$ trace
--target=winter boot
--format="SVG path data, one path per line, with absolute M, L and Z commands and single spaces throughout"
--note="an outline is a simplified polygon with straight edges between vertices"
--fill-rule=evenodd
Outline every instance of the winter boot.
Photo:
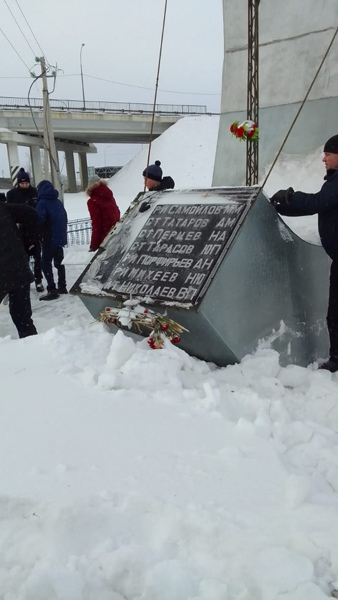
M 68 294 L 68 290 L 67 290 L 66 286 L 59 286 L 57 290 L 59 294 Z
M 48 301 L 53 300 L 59 298 L 59 294 L 57 290 L 56 289 L 52 289 L 54 290 L 49 291 L 46 295 L 39 298 L 40 301 Z
M 38 292 L 42 292 L 44 291 L 44 287 L 42 283 L 43 282 L 36 282 L 35 287 L 36 287 L 36 291 Z
M 318 369 L 321 369 L 331 371 L 329 372 L 333 373 L 338 371 L 338 357 L 330 357 L 330 359 L 320 365 L 319 365 Z

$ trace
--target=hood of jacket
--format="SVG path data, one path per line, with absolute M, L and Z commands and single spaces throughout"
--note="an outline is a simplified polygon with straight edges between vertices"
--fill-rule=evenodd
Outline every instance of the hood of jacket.
M 99 183 L 98 185 L 92 186 L 91 190 L 90 191 L 90 198 L 95 201 L 99 200 L 102 201 L 107 201 L 111 202 L 114 197 L 112 192 L 109 187 L 105 184 L 103 183 Z
M 59 194 L 52 184 L 52 183 L 47 180 L 42 180 L 38 185 L 37 187 L 38 195 L 39 200 L 41 197 L 50 199 L 52 200 L 57 199 Z

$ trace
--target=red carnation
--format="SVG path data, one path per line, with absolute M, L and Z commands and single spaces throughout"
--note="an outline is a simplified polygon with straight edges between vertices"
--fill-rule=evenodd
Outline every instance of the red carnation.
M 242 138 L 244 133 L 244 128 L 242 127 L 238 127 L 236 130 L 236 135 L 238 138 Z
M 232 132 L 233 133 L 236 129 L 235 125 L 234 127 L 234 122 L 230 127 L 230 132 Z

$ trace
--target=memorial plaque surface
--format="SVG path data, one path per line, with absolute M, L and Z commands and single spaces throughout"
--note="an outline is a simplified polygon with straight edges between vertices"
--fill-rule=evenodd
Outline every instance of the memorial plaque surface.
M 150 297 L 158 301 L 186 303 L 195 303 L 231 237 L 245 208 L 245 203 L 235 201 L 224 204 L 172 204 L 156 206 L 141 230 L 128 250 L 108 276 L 109 260 L 105 266 L 104 289 L 124 295 L 130 295 L 142 297 Z

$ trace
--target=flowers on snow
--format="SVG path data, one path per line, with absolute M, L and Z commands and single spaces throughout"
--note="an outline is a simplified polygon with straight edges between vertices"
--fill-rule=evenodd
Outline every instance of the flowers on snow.
M 161 349 L 164 345 L 165 339 L 169 340 L 173 344 L 178 344 L 180 341 L 180 334 L 184 331 L 188 331 L 182 325 L 171 319 L 165 314 L 157 313 L 149 309 L 145 309 L 140 305 L 138 300 L 131 299 L 126 301 L 119 307 L 107 307 L 99 314 L 99 320 L 107 323 L 111 323 L 119 327 L 124 327 L 133 328 L 136 332 L 140 334 L 145 330 L 151 330 L 148 340 L 148 345 L 153 349 Z

